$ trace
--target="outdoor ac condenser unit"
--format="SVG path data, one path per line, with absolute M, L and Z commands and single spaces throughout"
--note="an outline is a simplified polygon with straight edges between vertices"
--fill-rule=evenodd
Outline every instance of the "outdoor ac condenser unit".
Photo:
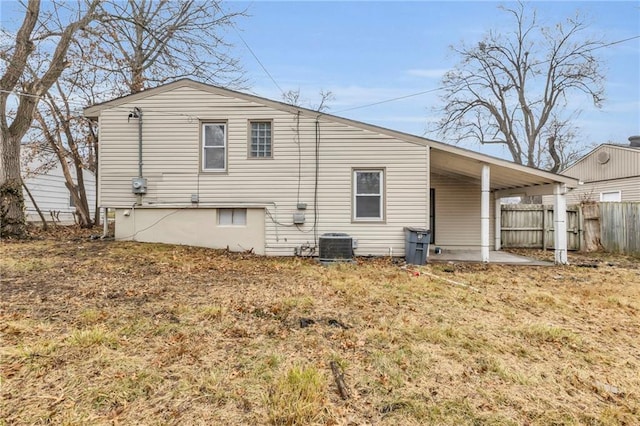
M 323 263 L 336 262 L 347 262 L 352 260 L 353 256 L 353 239 L 349 235 L 342 233 L 326 233 L 319 237 L 319 261 Z

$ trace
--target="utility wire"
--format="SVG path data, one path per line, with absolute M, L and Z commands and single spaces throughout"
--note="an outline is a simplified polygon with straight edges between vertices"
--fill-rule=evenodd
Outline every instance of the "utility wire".
M 422 95 L 433 92 L 439 91 L 444 89 L 444 86 L 439 88 L 435 88 L 415 93 L 398 97 L 388 99 L 380 101 L 373 103 L 363 105 L 349 108 L 336 111 L 336 113 L 340 113 L 354 110 L 373 106 L 405 99 Z
M 435 88 L 402 96 L 396 97 L 372 103 L 344 109 L 335 112 L 336 114 L 340 113 L 369 107 L 405 99 L 447 89 L 444 85 L 443 87 Z M 634 40 L 640 38 L 640 35 L 636 35 L 628 38 L 615 41 L 594 47 L 586 50 L 588 52 L 608 47 Z M 531 64 L 533 66 L 539 65 L 550 62 L 550 59 Z M 504 71 L 499 73 L 504 74 Z
M 264 65 L 260 60 L 253 50 L 245 40 L 240 33 L 236 28 L 234 24 L 232 27 L 240 39 L 251 54 L 258 63 L 274 84 L 277 87 L 283 97 L 285 95 L 284 91 Z
M 335 112 L 335 114 L 369 107 L 392 102 L 422 95 L 443 90 L 448 87 L 444 86 L 438 88 L 434 88 L 410 94 L 383 100 L 376 102 L 339 110 Z M 280 91 L 283 96 L 285 92 L 269 72 L 254 52 L 238 31 L 234 25 L 234 29 L 238 36 L 274 84 Z M 586 50 L 588 52 L 612 46 L 634 40 L 640 39 L 640 35 L 630 37 L 614 41 Z M 26 96 L 38 98 L 42 97 L 22 92 L 10 91 L 0 89 L 0 92 L 5 93 L 12 94 L 16 96 Z M 540 65 L 551 61 L 549 60 L 546 60 L 531 64 L 533 66 Z M 80 105 L 78 103 L 70 102 L 72 104 Z

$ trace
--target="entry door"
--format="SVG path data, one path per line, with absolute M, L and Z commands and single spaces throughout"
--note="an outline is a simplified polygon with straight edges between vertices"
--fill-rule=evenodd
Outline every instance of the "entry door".
M 429 204 L 430 206 L 430 244 L 435 244 L 435 208 L 435 189 L 431 187 L 430 192 Z

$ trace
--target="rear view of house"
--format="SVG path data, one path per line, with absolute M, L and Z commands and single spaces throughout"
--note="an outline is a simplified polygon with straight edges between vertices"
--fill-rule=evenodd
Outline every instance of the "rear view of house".
M 318 255 L 318 240 L 325 234 L 346 234 L 351 237 L 355 255 L 403 255 L 405 243 L 404 227 L 428 228 L 433 243 L 445 248 L 479 249 L 488 262 L 490 248 L 499 249 L 500 221 L 498 216 L 500 198 L 517 194 L 555 194 L 556 202 L 563 203 L 565 190 L 576 185 L 578 180 L 522 166 L 431 140 L 185 79 L 85 109 L 85 115 L 100 121 L 99 204 L 115 211 L 117 239 L 196 245 L 269 255 Z M 559 241 L 559 261 L 566 260 L 566 242 Z M 565 221 L 559 216 L 558 227 Z

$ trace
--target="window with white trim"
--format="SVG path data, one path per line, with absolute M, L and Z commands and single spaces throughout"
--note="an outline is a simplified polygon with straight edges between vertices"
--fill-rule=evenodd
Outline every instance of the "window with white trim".
M 202 171 L 226 171 L 226 156 L 227 138 L 226 123 L 204 123 L 202 130 Z
M 218 210 L 218 224 L 225 226 L 233 225 L 240 226 L 245 226 L 247 219 L 247 209 L 243 208 L 222 208 Z
M 354 170 L 353 175 L 353 221 L 382 221 L 384 217 L 384 170 Z
M 269 121 L 250 121 L 250 141 L 249 154 L 251 158 L 272 158 L 272 123 Z
M 600 193 L 600 201 L 605 202 L 621 202 L 621 191 L 610 191 L 608 192 L 604 192 Z

